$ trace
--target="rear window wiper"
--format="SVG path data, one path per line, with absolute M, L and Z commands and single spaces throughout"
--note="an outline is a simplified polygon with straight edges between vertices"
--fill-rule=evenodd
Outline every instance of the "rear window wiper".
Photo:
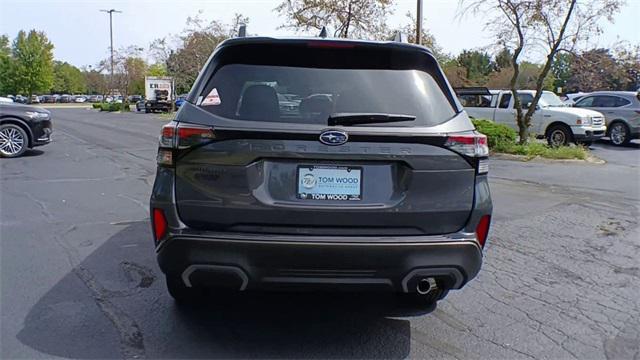
M 414 121 L 417 117 L 412 115 L 395 114 L 373 113 L 333 113 L 328 119 L 328 125 L 331 126 L 341 125 L 346 126 L 361 124 L 388 123 L 397 122 Z

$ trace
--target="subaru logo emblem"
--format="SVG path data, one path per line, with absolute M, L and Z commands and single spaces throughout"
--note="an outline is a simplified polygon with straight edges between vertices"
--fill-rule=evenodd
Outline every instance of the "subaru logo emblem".
M 328 130 L 321 133 L 319 138 L 322 143 L 326 145 L 330 145 L 332 146 L 345 144 L 348 140 L 348 134 L 342 131 L 332 130 Z

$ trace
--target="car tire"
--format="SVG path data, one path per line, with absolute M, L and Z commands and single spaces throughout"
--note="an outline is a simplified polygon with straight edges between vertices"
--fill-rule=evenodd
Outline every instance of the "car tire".
M 149 109 L 145 109 L 145 113 L 147 113 L 147 114 L 151 112 Z
M 572 142 L 573 135 L 570 129 L 565 125 L 556 124 L 552 126 L 547 129 L 546 135 L 547 141 L 549 146 L 556 147 L 561 146 L 565 146 Z
M 612 144 L 616 146 L 624 146 L 628 144 L 631 140 L 630 131 L 628 127 L 625 123 L 621 122 L 615 122 L 609 127 L 608 132 L 608 136 Z
M 27 134 L 20 126 L 13 124 L 2 124 L 0 127 L 0 157 L 7 158 L 13 158 L 21 156 L 28 149 L 29 139 Z

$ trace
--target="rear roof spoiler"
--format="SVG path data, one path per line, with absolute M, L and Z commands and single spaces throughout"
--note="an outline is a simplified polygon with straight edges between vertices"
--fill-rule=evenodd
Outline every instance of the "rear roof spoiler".
M 457 87 L 453 89 L 455 91 L 457 95 L 491 95 L 491 93 L 488 88 L 484 87 Z

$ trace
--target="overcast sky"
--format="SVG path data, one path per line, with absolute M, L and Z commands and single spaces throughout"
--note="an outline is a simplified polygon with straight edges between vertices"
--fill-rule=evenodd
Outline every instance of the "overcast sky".
M 197 14 L 198 10 L 203 10 L 203 18 L 230 21 L 234 13 L 240 13 L 250 18 L 249 33 L 263 35 L 296 35 L 290 30 L 277 30 L 284 20 L 271 10 L 281 1 L 277 0 L 180 0 L 30 0 L 0 0 L 0 32 L 13 39 L 20 29 L 35 29 L 44 31 L 55 46 L 55 58 L 78 66 L 93 65 L 108 55 L 109 37 L 108 14 L 100 13 L 100 9 L 116 8 L 124 13 L 114 15 L 114 47 L 119 48 L 134 45 L 146 48 L 153 39 L 179 33 L 184 29 L 186 18 Z M 487 31 L 483 31 L 484 20 L 478 16 L 457 17 L 458 0 L 424 0 L 425 26 L 435 37 L 437 42 L 446 52 L 457 54 L 463 49 L 481 48 L 492 44 L 492 39 Z M 617 41 L 625 40 L 636 44 L 640 44 L 640 31 L 637 23 L 640 18 L 640 0 L 627 0 L 627 6 L 617 15 L 614 25 L 607 24 L 602 35 L 590 41 L 600 46 L 610 46 Z M 416 0 L 398 0 L 394 13 L 389 22 L 391 26 L 407 23 L 405 14 L 409 11 L 415 13 Z

